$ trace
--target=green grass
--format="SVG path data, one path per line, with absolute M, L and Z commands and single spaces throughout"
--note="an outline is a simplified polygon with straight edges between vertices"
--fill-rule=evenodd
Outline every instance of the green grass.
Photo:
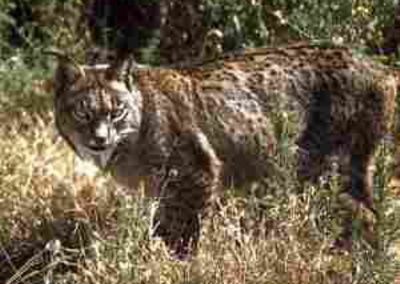
M 214 211 L 213 216 L 205 221 L 198 253 L 191 261 L 182 262 L 171 259 L 163 243 L 159 240 L 150 240 L 148 232 L 150 205 L 154 203 L 139 192 L 134 193 L 121 189 L 107 176 L 98 174 L 94 177 L 80 175 L 74 169 L 74 154 L 56 134 L 52 111 L 52 99 L 46 88 L 51 72 L 38 68 L 28 68 L 22 64 L 15 66 L 6 64 L 0 76 L 0 247 L 12 240 L 28 236 L 38 220 L 66 217 L 78 217 L 89 220 L 98 233 L 98 261 L 78 265 L 76 270 L 68 273 L 55 273 L 54 283 L 98 283 L 107 284 L 124 283 L 219 284 L 223 283 L 278 284 L 331 284 L 358 283 L 363 284 L 394 283 L 394 277 L 400 269 L 399 260 L 396 256 L 400 230 L 400 206 L 393 191 L 388 187 L 393 161 L 393 145 L 382 145 L 376 155 L 377 159 L 375 170 L 374 187 L 377 193 L 380 217 L 378 227 L 381 238 L 380 250 L 375 254 L 362 243 L 357 243 L 352 254 L 331 254 L 329 247 L 338 229 L 338 208 L 342 205 L 334 193 L 339 188 L 335 177 L 320 187 L 309 187 L 300 195 L 293 174 L 292 158 L 289 152 L 290 137 L 284 130 L 281 139 L 281 175 L 268 178 L 259 184 L 237 191 L 227 190 L 220 201 L 220 211 Z M 278 129 L 292 129 L 289 121 L 276 117 Z

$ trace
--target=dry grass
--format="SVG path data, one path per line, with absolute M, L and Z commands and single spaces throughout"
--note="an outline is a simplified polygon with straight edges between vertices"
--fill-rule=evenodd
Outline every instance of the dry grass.
M 361 243 L 357 243 L 352 254 L 332 254 L 328 249 L 337 231 L 338 200 L 333 193 L 338 186 L 334 178 L 320 188 L 310 187 L 302 194 L 296 194 L 297 186 L 293 178 L 289 161 L 282 177 L 272 177 L 261 184 L 237 192 L 227 191 L 220 201 L 220 210 L 205 222 L 198 253 L 191 261 L 183 262 L 170 259 L 162 241 L 150 240 L 147 231 L 149 220 L 149 209 L 153 201 L 145 198 L 139 193 L 131 194 L 118 187 L 106 176 L 98 174 L 94 177 L 84 176 L 75 170 L 73 154 L 57 135 L 54 128 L 50 97 L 37 79 L 48 76 L 36 70 L 28 71 L 22 66 L 0 74 L 0 246 L 29 234 L 38 220 L 59 218 L 69 216 L 85 218 L 91 222 L 98 233 L 98 261 L 78 265 L 76 271 L 66 273 L 56 272 L 52 283 L 150 283 L 192 284 L 203 283 L 218 284 L 227 283 L 294 284 L 393 283 L 399 264 L 394 255 L 394 243 L 399 239 L 400 213 L 398 202 L 393 198 L 387 186 L 392 162 L 391 148 L 383 145 L 377 154 L 376 174 L 374 183 L 380 206 L 381 217 L 378 226 L 382 239 L 380 252 L 374 253 Z

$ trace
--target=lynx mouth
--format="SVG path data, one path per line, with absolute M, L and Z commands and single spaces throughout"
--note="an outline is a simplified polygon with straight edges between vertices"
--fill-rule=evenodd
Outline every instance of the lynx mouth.
M 108 146 L 87 146 L 88 149 L 92 152 L 96 153 L 100 153 L 105 151 L 111 148 L 111 145 L 106 145 Z
M 94 146 L 82 145 L 79 150 L 79 152 L 84 159 L 93 159 L 101 168 L 105 168 L 108 164 L 115 151 L 115 146 L 116 145 L 112 144 L 111 145 L 103 146 Z

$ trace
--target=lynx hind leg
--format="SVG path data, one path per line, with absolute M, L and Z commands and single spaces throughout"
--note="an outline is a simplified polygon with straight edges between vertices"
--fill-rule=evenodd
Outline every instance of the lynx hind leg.
M 350 150 L 350 178 L 348 182 L 343 185 L 351 199 L 351 209 L 345 222 L 343 239 L 351 240 L 347 243 L 351 243 L 353 236 L 360 237 L 369 243 L 372 247 L 376 247 L 378 241 L 377 236 L 374 232 L 374 224 L 376 220 L 376 212 L 374 205 L 371 173 L 369 169 L 372 162 L 374 153 L 378 144 L 381 139 L 389 129 L 393 114 L 395 103 L 395 93 L 396 89 L 393 83 L 393 78 L 388 77 L 382 81 L 380 86 L 375 86 L 368 96 L 363 99 L 364 107 L 362 111 L 357 117 L 353 117 L 353 124 L 349 148 Z
M 343 187 L 345 191 L 341 203 L 344 211 L 343 220 L 343 230 L 339 237 L 335 242 L 335 247 L 342 248 L 351 251 L 354 236 L 360 237 L 369 243 L 374 248 L 377 240 L 374 233 L 374 225 L 376 212 L 374 207 L 372 187 L 371 184 L 372 180 L 371 173 L 369 169 L 373 159 L 373 155 L 375 147 L 373 144 L 364 143 L 364 147 L 353 147 L 347 167 L 347 174 L 343 179 Z
M 154 216 L 156 218 L 153 223 L 155 226 L 153 230 L 155 236 L 161 237 L 165 242 L 167 246 L 178 259 L 184 259 L 191 253 L 195 251 L 200 234 L 201 219 L 210 207 L 216 190 L 220 182 L 220 163 L 206 137 L 200 132 L 189 132 L 181 134 L 178 139 L 177 144 L 168 162 L 168 177 L 161 191 L 160 196 L 159 206 Z

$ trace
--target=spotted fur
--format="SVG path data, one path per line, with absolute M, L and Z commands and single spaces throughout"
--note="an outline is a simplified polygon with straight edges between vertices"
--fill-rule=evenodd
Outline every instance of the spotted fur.
M 297 174 L 300 181 L 315 181 L 322 174 L 331 156 L 341 155 L 340 166 L 343 179 L 343 188 L 353 200 L 353 215 L 361 208 L 374 212 L 369 170 L 375 148 L 390 127 L 394 110 L 397 81 L 391 71 L 364 58 L 357 58 L 349 49 L 338 47 L 313 47 L 305 44 L 280 48 L 263 48 L 225 55 L 211 62 L 183 67 L 141 68 L 125 69 L 122 76 L 120 67 L 102 70 L 88 66 L 84 67 L 85 77 L 74 72 L 72 77 L 64 65 L 58 69 L 56 97 L 56 117 L 58 128 L 64 137 L 79 154 L 84 139 L 90 139 L 91 123 L 85 124 L 82 129 L 71 117 L 71 107 L 81 97 L 94 101 L 93 123 L 98 123 L 104 108 L 112 109 L 114 99 L 124 100 L 129 115 L 121 121 L 130 130 L 110 145 L 111 154 L 103 165 L 94 154 L 93 159 L 100 165 L 109 168 L 119 182 L 130 187 L 136 187 L 139 180 L 144 180 L 152 194 L 160 198 L 160 204 L 156 216 L 155 233 L 162 237 L 175 252 L 186 254 L 191 242 L 195 246 L 200 230 L 200 222 L 219 190 L 226 187 L 245 185 L 274 173 L 278 130 L 273 127 L 272 114 L 286 114 L 296 117 L 297 126 L 294 139 L 296 143 Z M 344 231 L 344 238 L 351 238 L 351 224 Z M 111 128 L 118 132 L 117 125 L 111 123 Z

